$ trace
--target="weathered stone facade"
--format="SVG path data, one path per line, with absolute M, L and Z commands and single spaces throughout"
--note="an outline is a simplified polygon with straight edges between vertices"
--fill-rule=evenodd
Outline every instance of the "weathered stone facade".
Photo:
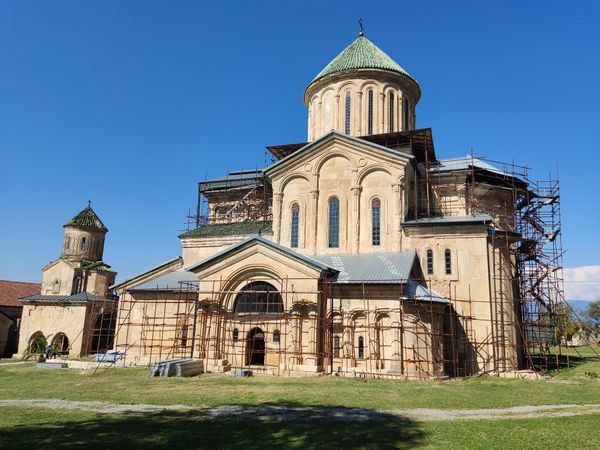
M 111 347 L 116 323 L 117 300 L 109 296 L 109 287 L 115 282 L 116 272 L 111 271 L 109 266 L 102 261 L 105 235 L 108 230 L 89 205 L 65 225 L 61 257 L 42 268 L 43 280 L 40 293 L 22 298 L 23 307 L 19 343 L 19 354 L 24 355 L 32 346 L 39 345 L 38 337 L 43 337 L 47 344 L 55 349 L 56 353 L 66 356 L 81 356 L 100 351 L 105 351 Z

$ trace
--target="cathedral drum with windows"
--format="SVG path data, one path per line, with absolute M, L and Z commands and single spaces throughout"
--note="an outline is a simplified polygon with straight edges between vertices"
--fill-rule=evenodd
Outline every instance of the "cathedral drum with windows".
M 200 194 L 208 203 L 206 216 L 199 214 L 196 228 L 180 235 L 183 255 L 113 287 L 120 299 L 116 350 L 127 352 L 124 364 L 146 364 L 169 357 L 184 356 L 204 359 L 207 370 L 223 371 L 233 368 L 248 368 L 274 374 L 328 374 L 436 378 L 518 368 L 520 359 L 517 339 L 514 277 L 508 232 L 515 224 L 498 217 L 510 217 L 513 199 L 505 187 L 508 182 L 518 186 L 519 181 L 476 158 L 437 159 L 430 129 L 415 129 L 415 108 L 422 92 L 414 78 L 362 34 L 331 61 L 305 89 L 304 102 L 308 109 L 308 142 L 267 147 L 274 160 L 265 170 L 231 173 L 226 177 L 200 182 Z M 481 181 L 485 188 L 478 189 L 474 181 Z

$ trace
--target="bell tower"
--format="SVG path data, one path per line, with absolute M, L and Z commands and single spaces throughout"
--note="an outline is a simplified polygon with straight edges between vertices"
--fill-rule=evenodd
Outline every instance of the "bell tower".
M 91 202 L 88 202 L 88 206 L 65 224 L 62 251 L 61 257 L 68 260 L 83 260 L 92 262 L 101 261 L 103 255 L 105 236 L 108 230 L 91 207 Z

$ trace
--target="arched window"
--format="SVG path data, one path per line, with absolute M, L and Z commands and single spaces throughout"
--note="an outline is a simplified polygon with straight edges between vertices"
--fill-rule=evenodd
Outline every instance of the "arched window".
M 363 359 L 364 357 L 364 338 L 363 336 L 359 336 L 358 339 L 358 357 L 359 359 Z
M 335 248 L 339 247 L 339 199 L 334 196 L 329 198 L 328 204 L 329 208 L 328 240 L 328 244 L 329 248 Z
M 334 336 L 333 345 L 333 357 L 335 358 L 339 358 L 340 356 L 340 337 L 338 336 Z
M 82 252 L 86 251 L 87 243 L 87 239 L 86 237 L 82 237 L 80 243 L 80 249 Z
M 450 249 L 445 249 L 444 255 L 445 261 L 445 271 L 446 275 L 450 275 L 452 274 L 452 270 L 451 253 Z
M 299 215 L 300 209 L 298 203 L 293 203 L 291 209 L 291 240 L 290 245 L 293 249 L 298 247 L 299 223 Z
M 428 249 L 426 253 L 427 270 L 427 274 L 430 275 L 432 275 L 434 271 L 433 264 L 433 251 L 430 249 Z
M 406 131 L 409 129 L 409 102 L 407 98 L 403 98 L 403 130 Z
M 238 342 L 239 338 L 239 332 L 238 328 L 234 328 L 232 334 L 232 338 L 233 342 Z
M 273 332 L 273 342 L 276 343 L 280 343 L 280 331 L 277 329 L 276 328 Z
M 371 203 L 372 225 L 372 246 L 379 246 L 381 242 L 381 235 L 380 230 L 381 226 L 381 213 L 380 215 L 381 205 L 379 198 L 374 198 Z
M 368 122 L 367 126 L 368 134 L 373 134 L 373 90 L 369 90 L 368 92 L 367 101 L 367 114 Z
M 389 96 L 390 96 L 389 103 L 389 132 L 394 132 L 394 110 L 395 102 L 394 97 L 395 99 L 394 93 L 390 93 Z
M 71 246 L 71 235 L 67 235 L 65 241 L 65 250 L 66 252 L 70 252 Z
M 258 314 L 279 314 L 283 313 L 283 303 L 281 295 L 275 287 L 265 282 L 260 281 L 253 282 L 244 287 L 237 296 L 234 309 L 235 314 L 247 314 L 251 313 Z
M 345 104 L 345 134 L 350 134 L 351 130 L 351 96 L 350 91 L 346 91 Z

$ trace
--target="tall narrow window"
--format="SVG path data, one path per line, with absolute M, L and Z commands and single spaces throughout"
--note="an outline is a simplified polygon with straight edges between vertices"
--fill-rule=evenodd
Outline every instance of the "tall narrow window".
M 381 242 L 381 235 L 380 230 L 381 220 L 380 216 L 381 204 L 379 198 L 374 198 L 371 203 L 372 223 L 372 246 L 379 246 Z
M 445 271 L 446 275 L 451 275 L 452 273 L 451 253 L 450 249 L 445 249 L 444 255 L 445 259 Z
M 87 239 L 84 237 L 82 237 L 80 243 L 80 250 L 82 251 L 86 251 L 87 245 Z
M 345 134 L 350 134 L 351 130 L 351 96 L 349 90 L 347 93 L 346 91 L 345 104 Z
M 188 326 L 185 322 L 180 326 L 182 326 L 181 331 L 181 339 L 180 346 L 183 348 L 187 347 L 188 337 Z
M 273 342 L 276 343 L 280 343 L 280 331 L 277 329 L 276 328 L 273 332 Z
M 368 125 L 367 127 L 368 131 L 368 135 L 373 134 L 373 90 L 369 90 L 368 92 L 368 96 L 367 101 L 368 102 L 367 109 Z
M 393 92 L 388 95 L 390 96 L 389 105 L 389 133 L 394 132 L 394 107 L 395 105 L 394 96 Z
M 299 215 L 300 209 L 298 203 L 293 203 L 291 210 L 291 240 L 290 245 L 293 249 L 298 247 L 299 225 Z
M 339 358 L 340 356 L 340 337 L 338 336 L 334 336 L 333 345 L 333 357 L 335 358 Z
M 66 252 L 70 252 L 71 246 L 71 236 L 69 235 L 67 235 L 65 242 L 65 250 Z
M 329 199 L 329 215 L 328 238 L 328 246 L 331 248 L 335 248 L 339 247 L 339 199 L 334 196 Z
M 407 131 L 409 128 L 409 103 L 407 98 L 403 98 L 403 131 Z
M 364 338 L 363 336 L 359 336 L 358 339 L 358 357 L 359 359 L 363 359 L 364 357 Z
M 433 273 L 433 252 L 430 248 L 426 253 L 427 257 L 427 273 L 428 275 L 432 275 Z
M 73 294 L 77 294 L 82 292 L 83 288 L 83 279 L 80 277 L 76 277 L 75 280 L 74 285 Z

